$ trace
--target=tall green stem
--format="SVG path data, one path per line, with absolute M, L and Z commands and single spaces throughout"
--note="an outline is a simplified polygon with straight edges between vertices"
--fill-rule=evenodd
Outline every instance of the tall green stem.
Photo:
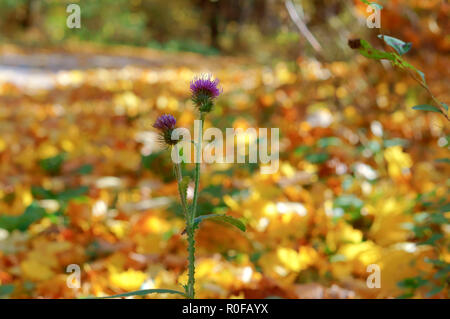
M 186 195 L 185 191 L 182 188 L 182 182 L 183 180 L 181 168 L 181 164 L 179 163 L 174 163 L 175 175 L 177 180 L 178 188 L 179 193 L 183 211 L 186 221 L 188 221 L 189 217 Z
M 195 283 L 195 229 L 192 221 L 188 221 L 187 229 L 188 245 L 188 276 L 187 291 L 187 295 L 189 299 L 195 299 L 195 291 L 194 287 Z
M 196 150 L 196 156 L 195 177 L 195 182 L 194 193 L 192 209 L 191 213 L 192 221 L 196 216 L 197 208 L 197 204 L 199 192 L 198 189 L 199 189 L 200 169 L 201 162 L 202 148 L 202 147 L 203 125 L 205 116 L 205 113 L 201 112 L 200 119 L 200 130 L 197 142 L 196 146 L 195 144 Z
M 179 163 L 174 163 L 175 176 L 176 176 L 181 203 L 186 222 L 186 230 L 188 238 L 188 278 L 189 276 L 186 292 L 187 297 L 193 300 L 195 295 L 194 286 L 195 280 L 194 276 L 195 272 L 195 255 L 194 229 L 192 220 L 188 208 L 185 190 L 183 190 L 182 183 L 183 179 L 182 175 L 181 166 Z
M 195 291 L 194 287 L 195 283 L 195 229 L 194 220 L 196 216 L 199 191 L 200 167 L 201 163 L 202 147 L 203 125 L 205 115 L 204 115 L 203 111 L 200 116 L 200 130 L 196 146 L 196 154 L 195 177 L 194 195 L 193 198 L 192 209 L 190 212 L 190 218 L 187 219 L 187 223 L 186 228 L 188 239 L 188 277 L 187 292 L 188 298 L 194 299 L 195 295 Z

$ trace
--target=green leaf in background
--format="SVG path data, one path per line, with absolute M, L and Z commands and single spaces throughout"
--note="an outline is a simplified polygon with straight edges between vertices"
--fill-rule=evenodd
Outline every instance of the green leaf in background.
M 439 208 L 439 212 L 441 213 L 445 213 L 450 212 L 450 203 L 446 203 L 446 204 L 440 207 Z
M 302 146 L 297 147 L 294 152 L 295 155 L 302 155 L 308 152 L 311 148 L 311 147 L 304 145 L 300 145 Z
M 426 294 L 426 298 L 427 296 L 428 298 L 433 296 L 437 294 L 443 290 L 444 286 L 437 286 L 433 284 L 432 287 L 432 289 Z
M 448 264 L 445 262 L 441 260 L 437 259 L 435 259 L 425 258 L 424 261 L 428 263 L 432 264 L 438 267 L 446 267 Z
M 404 60 L 398 55 L 394 53 L 394 56 L 395 58 L 392 62 L 393 65 L 399 67 L 400 69 L 407 70 L 411 70 L 417 73 L 420 77 L 423 86 L 428 87 L 426 82 L 425 75 L 422 71 L 419 70 L 415 67 L 406 61 Z
M 447 265 L 446 267 L 442 269 L 435 273 L 434 277 L 432 278 L 436 279 L 439 279 L 444 278 L 450 276 L 450 265 Z
M 152 153 L 148 155 L 142 155 L 141 159 L 142 161 L 142 165 L 147 169 L 151 169 L 151 165 L 162 153 L 162 151 L 157 151 L 159 152 Z
M 77 188 L 69 189 L 63 191 L 59 193 L 55 193 L 42 187 L 34 186 L 32 186 L 31 190 L 33 197 L 37 198 L 38 199 L 52 199 L 66 201 L 73 199 L 78 198 L 86 194 L 87 193 L 89 188 L 86 186 L 81 186 Z
M 423 104 L 425 105 L 419 105 L 412 107 L 415 110 L 427 111 L 439 113 L 442 113 L 440 109 L 434 106 L 430 105 Z
M 16 216 L 0 216 L 0 227 L 9 231 L 12 231 L 16 229 L 22 231 L 26 231 L 31 224 L 42 218 L 45 214 L 45 210 L 41 207 L 35 202 L 32 202 L 26 209 L 22 215 Z
M 80 197 L 86 194 L 87 193 L 89 188 L 86 186 L 80 186 L 80 187 L 72 189 L 69 189 L 59 193 L 56 195 L 58 200 L 68 200 Z
M 429 282 L 419 276 L 417 277 L 415 277 L 407 278 L 399 282 L 398 283 L 397 285 L 401 288 L 405 288 L 416 289 L 427 284 Z
M 387 52 L 375 49 L 366 40 L 360 39 L 355 40 L 349 40 L 349 44 L 351 48 L 359 50 L 360 54 L 368 58 L 376 60 L 380 60 L 385 59 L 391 61 L 392 65 L 404 70 L 409 70 L 413 71 L 419 75 L 423 86 L 428 87 L 426 83 L 425 74 L 409 63 L 401 58 L 401 56 L 394 52 Z
M 321 148 L 326 148 L 330 146 L 336 146 L 340 145 L 341 141 L 339 138 L 335 137 L 323 137 L 325 138 L 321 138 L 317 143 L 317 146 Z
M 394 139 L 389 139 L 384 141 L 384 147 L 388 147 L 395 146 L 399 145 L 404 147 L 408 145 L 409 143 L 409 141 L 405 139 L 397 138 L 392 138 Z
M 65 159 L 66 155 L 65 153 L 60 153 L 58 155 L 44 159 L 39 162 L 40 165 L 43 170 L 50 174 L 55 174 L 59 173 L 62 165 Z
M 402 55 L 406 53 L 411 49 L 412 45 L 411 41 L 407 43 L 399 39 L 390 36 L 382 35 L 381 34 L 377 37 L 381 39 L 387 44 L 396 50 L 398 54 Z
M 361 39 L 360 42 L 361 46 L 359 49 L 360 54 L 368 58 L 377 60 L 386 59 L 391 61 L 395 61 L 396 57 L 394 53 L 387 52 L 375 49 L 365 40 Z
M 442 158 L 440 159 L 436 159 L 435 162 L 438 163 L 445 163 L 450 164 L 450 158 Z
M 340 209 L 345 214 L 352 220 L 356 220 L 360 218 L 361 218 L 361 210 L 364 205 L 364 202 L 360 199 L 354 195 L 350 194 L 351 195 L 342 195 L 336 198 L 335 199 L 333 203 L 333 209 Z
M 178 294 L 183 296 L 187 296 L 183 292 L 169 289 L 148 289 L 144 290 L 140 290 L 111 296 L 104 297 L 100 297 L 97 299 L 106 299 L 123 297 L 136 296 L 143 296 L 148 294 L 157 293 L 161 293 Z
M 205 219 L 211 219 L 220 221 L 228 223 L 236 227 L 242 231 L 246 232 L 246 227 L 244 223 L 240 220 L 236 218 L 227 215 L 219 214 L 211 214 L 207 215 L 203 215 L 199 216 L 194 219 L 194 224 L 196 228 L 200 223 L 202 221 Z
M 375 2 L 370 1 L 366 0 L 360 0 L 364 3 L 368 5 L 375 6 L 380 10 L 384 9 L 383 8 L 383 6 Z
M 77 173 L 81 175 L 87 175 L 91 173 L 93 169 L 93 166 L 90 164 L 86 164 L 81 166 L 75 170 L 75 173 Z
M 0 285 L 0 297 L 4 296 L 8 296 L 9 295 L 13 292 L 15 287 L 14 286 L 13 284 L 9 284 L 5 285 Z
M 364 203 L 363 201 L 354 195 L 341 195 L 334 200 L 334 206 L 345 208 L 349 208 L 352 207 L 357 208 L 359 209 L 363 207 Z
M 439 233 L 432 234 L 431 237 L 427 240 L 423 242 L 417 244 L 419 245 L 433 245 L 434 243 L 444 237 L 443 236 L 443 235 Z
M 31 193 L 34 198 L 41 199 L 56 199 L 56 195 L 53 192 L 42 187 L 36 186 L 32 186 L 31 189 Z
M 449 222 L 449 220 L 443 215 L 445 214 L 439 213 L 435 213 L 430 215 L 430 221 L 435 224 L 448 224 Z
M 327 153 L 317 153 L 315 154 L 311 154 L 307 155 L 305 159 L 309 162 L 313 164 L 318 164 L 326 162 L 329 158 L 329 154 Z

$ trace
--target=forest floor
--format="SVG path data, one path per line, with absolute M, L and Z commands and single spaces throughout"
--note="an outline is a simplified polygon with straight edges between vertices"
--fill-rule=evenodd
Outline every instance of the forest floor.
M 198 72 L 210 72 L 220 79 L 224 92 L 206 123 L 207 127 L 227 128 L 280 127 L 280 171 L 270 175 L 261 174 L 257 166 L 248 164 L 220 164 L 202 165 L 200 213 L 223 212 L 246 221 L 247 231 L 243 234 L 222 224 L 206 221 L 198 232 L 196 287 L 198 298 L 262 298 L 276 296 L 286 298 L 376 298 L 396 297 L 406 292 L 397 283 L 424 273 L 432 277 L 434 270 L 424 257 L 450 261 L 450 253 L 436 248 L 431 242 L 420 245 L 421 240 L 412 226 L 424 209 L 421 197 L 448 197 L 448 164 L 434 160 L 448 157 L 449 131 L 445 118 L 435 113 L 423 113 L 410 109 L 414 105 L 428 103 L 427 94 L 405 74 L 359 56 L 347 62 L 320 63 L 313 59 L 299 58 L 294 64 L 281 62 L 269 66 L 256 64 L 245 58 L 209 57 L 188 53 L 171 53 L 124 47 L 95 47 L 33 50 L 3 45 L 0 54 L 0 294 L 23 298 L 65 298 L 108 295 L 139 289 L 160 288 L 179 289 L 186 280 L 186 245 L 169 154 L 156 141 L 152 123 L 161 113 L 174 113 L 180 127 L 191 127 L 197 114 L 189 98 L 189 82 Z M 449 56 L 430 54 L 408 60 L 425 71 L 431 90 L 443 101 L 450 101 Z M 381 267 L 381 288 L 372 289 L 367 286 L 368 266 L 373 264 Z M 81 288 L 69 288 L 67 266 L 77 264 L 81 270 Z M 413 295 L 424 297 L 427 287 L 419 287 Z M 447 287 L 433 296 L 445 296 Z M 189 174 L 193 170 L 188 164 L 184 169 Z

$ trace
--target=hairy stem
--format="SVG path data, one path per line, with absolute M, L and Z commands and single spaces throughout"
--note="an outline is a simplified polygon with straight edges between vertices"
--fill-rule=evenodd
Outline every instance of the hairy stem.
M 201 111 L 200 120 L 200 130 L 197 143 L 195 146 L 196 148 L 195 182 L 194 193 L 192 205 L 192 209 L 189 216 L 186 221 L 186 230 L 188 238 L 188 275 L 187 294 L 188 298 L 193 299 L 195 298 L 195 291 L 194 287 L 195 283 L 195 229 L 194 220 L 196 216 L 198 196 L 199 194 L 199 187 L 200 171 L 202 148 L 203 125 L 205 114 Z
M 188 278 L 187 291 L 187 295 L 189 299 L 194 299 L 195 297 L 195 291 L 194 287 L 195 283 L 195 229 L 193 223 L 194 222 L 189 222 L 189 225 L 187 225 L 188 248 Z
M 189 277 L 186 292 L 187 298 L 194 299 L 195 294 L 194 289 L 194 285 L 195 281 L 194 277 L 195 271 L 195 255 L 194 257 L 195 249 L 194 235 L 195 230 L 192 223 L 188 208 L 187 202 L 186 195 L 182 188 L 182 174 L 181 167 L 180 163 L 174 163 L 175 176 L 176 176 L 181 203 L 186 222 L 186 230 L 188 237 L 188 269 Z
M 202 112 L 200 116 L 200 131 L 196 147 L 196 156 L 195 177 L 194 195 L 193 199 L 192 208 L 191 214 L 192 220 L 196 217 L 197 205 L 199 190 L 198 192 L 199 187 L 200 171 L 202 148 L 203 123 L 204 123 L 205 114 Z
M 187 222 L 189 217 L 186 196 L 185 192 L 182 190 L 182 186 L 181 185 L 183 177 L 182 178 L 181 164 L 179 163 L 174 163 L 175 176 L 176 176 L 181 203 L 183 211 L 186 220 Z

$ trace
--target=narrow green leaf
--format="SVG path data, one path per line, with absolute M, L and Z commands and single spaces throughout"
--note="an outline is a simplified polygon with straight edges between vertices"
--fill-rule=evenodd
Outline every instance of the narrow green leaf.
M 433 112 L 442 113 L 440 109 L 436 107 L 431 105 L 426 105 L 426 104 L 424 105 L 419 105 L 412 107 L 415 110 L 428 111 Z
M 411 49 L 412 45 L 411 41 L 407 43 L 399 39 L 390 36 L 382 35 L 377 35 L 380 39 L 384 40 L 385 43 L 390 46 L 396 50 L 398 54 L 402 55 L 406 53 Z
M 360 0 L 364 3 L 368 5 L 375 6 L 380 10 L 384 9 L 383 8 L 383 6 L 375 2 L 373 2 L 366 0 Z
M 98 297 L 98 299 L 106 299 L 123 297 L 136 296 L 141 296 L 154 293 L 163 293 L 178 294 L 184 296 L 186 294 L 180 291 L 179 291 L 168 289 L 148 289 L 144 290 L 140 290 L 111 296 L 103 297 Z
M 207 215 L 203 215 L 199 216 L 194 219 L 194 223 L 195 227 L 199 225 L 202 220 L 207 219 L 211 219 L 220 221 L 228 223 L 232 225 L 245 232 L 246 228 L 245 224 L 240 220 L 236 218 L 227 215 L 219 214 L 211 214 Z
M 365 40 L 361 39 L 360 41 L 361 45 L 361 47 L 359 51 L 362 55 L 368 58 L 377 60 L 386 59 L 391 61 L 395 61 L 396 57 L 394 53 L 387 52 L 375 49 Z

